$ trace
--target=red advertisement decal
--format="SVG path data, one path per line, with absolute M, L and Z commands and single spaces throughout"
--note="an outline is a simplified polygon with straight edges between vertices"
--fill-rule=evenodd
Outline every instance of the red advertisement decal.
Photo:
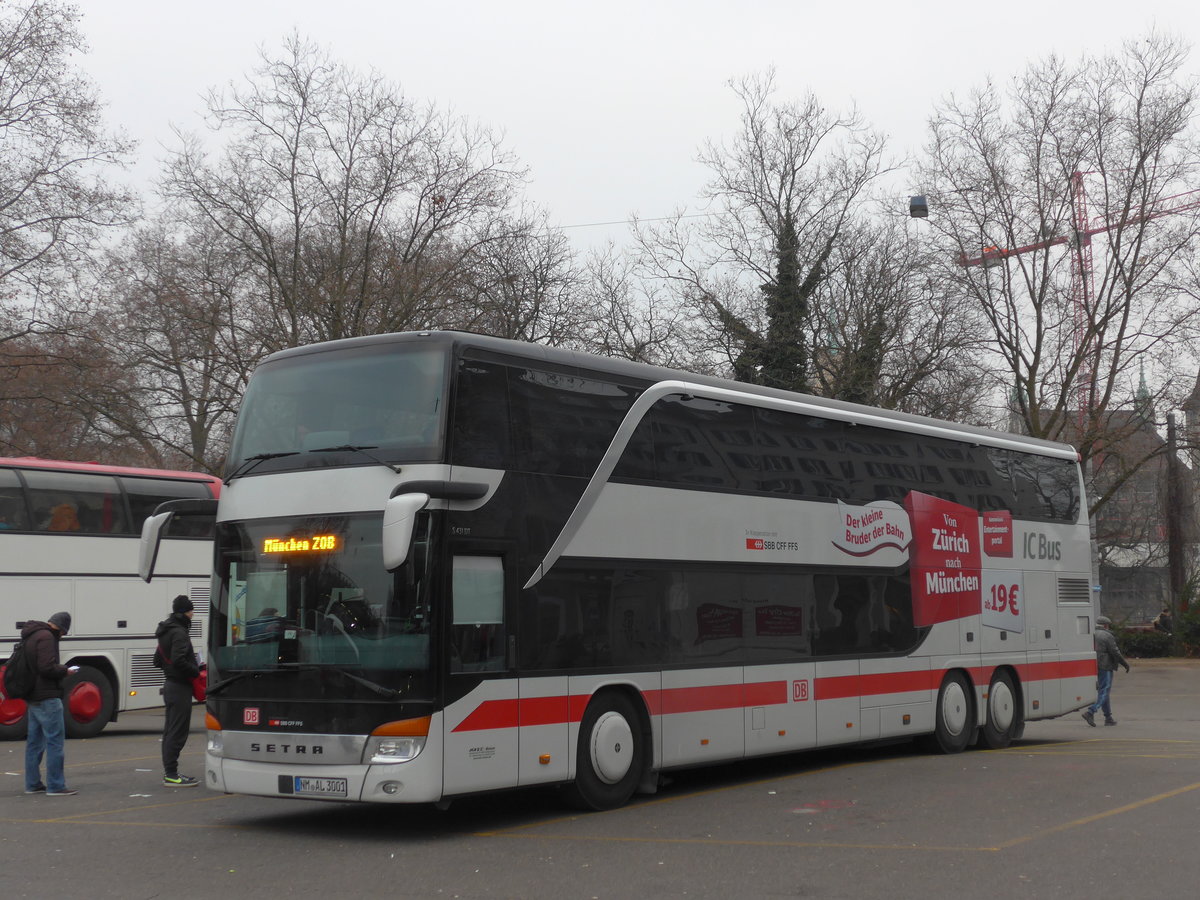
M 913 530 L 911 577 L 915 625 L 920 626 L 952 620 L 979 613 L 981 608 L 981 555 L 979 546 L 980 518 L 976 510 L 919 492 L 911 492 L 905 499 Z
M 1013 558 L 1013 529 L 1011 512 L 1004 511 L 983 512 L 983 553 L 992 558 Z

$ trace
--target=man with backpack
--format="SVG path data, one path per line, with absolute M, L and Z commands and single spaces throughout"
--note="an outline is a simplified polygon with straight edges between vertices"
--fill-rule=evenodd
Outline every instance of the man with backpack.
M 163 669 L 165 678 L 162 694 L 165 706 L 165 717 L 161 748 L 164 771 L 162 784 L 173 787 L 190 787 L 198 785 L 198 779 L 178 773 L 178 758 L 189 736 L 193 694 L 192 681 L 200 674 L 189 632 L 194 610 L 193 604 L 186 595 L 179 595 L 173 599 L 171 616 L 159 624 L 156 633 L 158 645 L 155 661 Z
M 64 774 L 65 732 L 62 680 L 78 670 L 77 666 L 66 667 L 59 662 L 59 641 L 70 631 L 71 615 L 66 611 L 53 614 L 47 622 L 27 621 L 21 632 L 25 660 L 34 672 L 32 690 L 26 698 L 28 721 L 25 760 L 25 794 L 44 793 L 48 796 L 68 796 L 76 794 L 76 790 L 67 787 Z M 42 781 L 40 769 L 43 753 L 46 760 L 46 780 Z

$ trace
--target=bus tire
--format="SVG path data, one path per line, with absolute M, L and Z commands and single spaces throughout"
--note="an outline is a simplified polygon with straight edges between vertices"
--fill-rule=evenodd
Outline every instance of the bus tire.
M 96 736 L 104 729 L 111 719 L 115 703 L 114 691 L 112 685 L 106 676 L 96 668 L 89 666 L 81 666 L 78 671 L 64 680 L 64 715 L 66 736 L 70 738 L 87 738 Z M 78 717 L 71 707 L 70 699 L 72 691 L 88 685 L 94 687 L 99 693 L 100 700 L 98 712 L 88 720 Z
M 582 719 L 579 733 L 575 781 L 566 788 L 567 799 L 579 808 L 597 811 L 613 809 L 625 805 L 642 779 L 646 749 L 640 718 L 634 704 L 627 695 L 610 691 L 595 698 L 589 704 Z
M 27 724 L 28 720 L 27 713 L 23 713 L 17 718 L 5 721 L 0 721 L 0 740 L 24 740 L 27 736 Z M 19 701 L 8 701 L 10 703 L 15 704 Z
M 1011 676 L 1004 670 L 998 670 L 993 676 L 989 686 L 986 707 L 986 720 L 980 734 L 980 744 L 990 749 L 1002 749 L 1008 747 L 1016 736 L 1016 729 L 1020 719 L 1018 701 Z
M 971 687 L 962 672 L 949 672 L 943 681 L 937 697 L 935 733 L 930 737 L 932 748 L 947 754 L 957 753 L 966 749 L 971 742 L 975 732 Z

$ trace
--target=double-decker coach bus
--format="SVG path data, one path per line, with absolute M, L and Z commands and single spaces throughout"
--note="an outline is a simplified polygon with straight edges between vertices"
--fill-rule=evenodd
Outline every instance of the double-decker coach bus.
M 190 595 L 197 612 L 191 629 L 199 647 L 206 634 L 212 561 L 211 518 L 177 515 L 165 534 L 159 565 L 160 580 L 149 586 L 138 578 L 139 537 L 144 519 L 166 500 L 210 501 L 219 494 L 220 479 L 200 473 L 123 467 L 22 457 L 0 459 L 0 665 L 4 662 L 27 619 L 44 621 L 55 612 L 68 611 L 73 625 L 59 646 L 62 663 L 81 667 L 63 683 L 67 695 L 84 701 L 64 704 L 68 737 L 89 737 L 98 733 L 122 711 L 160 706 L 163 672 L 152 665 L 156 624 L 170 614 L 172 596 Z M 0 738 L 22 738 L 25 733 L 25 704 L 16 700 L 0 703 Z
M 205 782 L 217 791 L 296 798 L 443 803 L 458 795 L 530 785 L 559 784 L 584 808 L 611 808 L 655 787 L 666 769 L 851 743 L 921 736 L 943 751 L 1006 746 L 1032 721 L 1076 710 L 1094 697 L 1089 537 L 1078 454 L 1068 446 L 924 418 L 522 343 L 458 333 L 407 333 L 343 340 L 275 353 L 253 373 L 239 416 L 217 512 L 215 594 L 211 625 Z M 149 558 L 165 510 L 148 522 L 142 547 Z

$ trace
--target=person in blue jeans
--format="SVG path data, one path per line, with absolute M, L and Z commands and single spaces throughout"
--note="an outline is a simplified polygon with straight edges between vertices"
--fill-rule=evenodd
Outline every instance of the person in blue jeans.
M 27 621 L 21 631 L 27 657 L 36 674 L 33 689 L 27 700 L 27 734 L 25 758 L 25 794 L 45 793 L 49 796 L 69 796 L 78 793 L 66 785 L 64 772 L 65 732 L 62 680 L 79 668 L 63 666 L 59 660 L 59 641 L 70 631 L 71 617 L 68 612 L 57 612 L 47 622 Z M 46 763 L 46 780 L 41 780 L 41 765 L 44 754 Z
M 1096 724 L 1094 717 L 1098 709 L 1104 712 L 1104 725 L 1114 727 L 1117 723 L 1111 712 L 1110 695 L 1114 673 L 1118 665 L 1123 666 L 1127 674 L 1130 670 L 1130 666 L 1119 650 L 1115 637 L 1111 632 L 1111 620 L 1103 615 L 1096 618 L 1096 628 L 1094 632 L 1094 644 L 1097 655 L 1097 700 L 1081 716 L 1093 728 Z

